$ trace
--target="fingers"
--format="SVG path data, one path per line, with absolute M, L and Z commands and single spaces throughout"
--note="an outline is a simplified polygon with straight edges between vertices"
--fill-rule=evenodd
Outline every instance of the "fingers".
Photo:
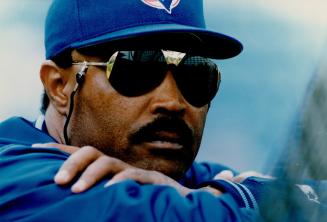
M 60 185 L 64 185 L 68 183 L 80 172 L 86 168 L 94 161 L 99 158 L 103 154 L 99 151 L 93 147 L 87 146 L 80 148 L 78 147 L 55 143 L 46 143 L 42 144 L 33 144 L 32 147 L 50 148 L 52 147 L 57 148 L 63 151 L 71 154 L 69 157 L 60 168 L 54 178 L 55 182 Z M 89 172 L 91 172 L 94 167 L 90 170 L 86 172 L 86 180 L 78 180 L 79 183 L 72 187 L 78 192 L 80 192 L 92 185 L 98 180 L 99 175 L 103 176 L 104 172 L 100 170 L 96 176 L 93 180 L 90 179 Z M 99 164 L 95 164 L 95 168 L 99 168 Z
M 240 183 L 246 179 L 250 177 L 267 177 L 262 174 L 258 172 L 254 171 L 248 171 L 243 173 L 242 173 L 234 177 L 232 181 L 238 183 Z
M 215 180 L 219 179 L 232 180 L 234 176 L 233 172 L 229 170 L 223 170 L 214 177 Z
M 254 171 L 247 171 L 235 176 L 234 175 L 232 171 L 228 170 L 223 170 L 214 177 L 214 179 L 223 179 L 231 181 L 231 182 L 240 183 L 242 182 L 249 177 L 255 177 L 268 178 L 272 179 L 273 177 L 266 175 L 264 175 L 258 172 Z
M 69 183 L 75 176 L 103 154 L 99 151 L 93 147 L 89 146 L 86 146 L 81 148 L 76 152 L 69 156 L 69 157 L 63 164 L 56 175 L 54 179 L 57 184 L 62 185 Z
M 115 174 L 129 168 L 133 168 L 133 167 L 126 163 L 115 158 L 112 158 L 108 156 L 103 155 L 97 159 L 87 167 L 76 183 L 72 186 L 72 192 L 77 193 L 83 192 L 102 179 L 106 176 L 110 174 Z
M 165 185 L 170 186 L 174 188 L 181 194 L 185 196 L 191 192 L 195 191 L 193 190 L 183 186 L 171 178 L 159 172 L 140 169 L 138 168 L 129 168 L 125 170 L 124 170 L 117 174 L 110 180 L 105 184 L 105 188 L 119 182 L 129 179 L 136 181 L 143 184 L 150 184 Z
M 153 171 L 147 171 L 142 169 L 134 168 L 132 169 L 127 169 L 117 174 L 109 180 L 109 182 L 104 186 L 106 187 L 125 180 L 130 179 L 137 181 L 143 184 L 149 184 L 147 183 L 156 184 L 164 184 L 164 182 L 162 178 L 160 178 L 159 172 Z
M 78 149 L 79 151 L 79 147 L 71 146 L 62 144 L 54 143 L 45 143 L 41 144 L 33 144 L 32 147 L 47 148 L 57 148 L 63 151 L 71 154 L 77 151 Z

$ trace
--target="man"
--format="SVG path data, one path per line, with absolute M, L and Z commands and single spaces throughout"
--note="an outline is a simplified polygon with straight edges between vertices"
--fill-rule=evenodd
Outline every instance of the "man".
M 238 220 L 255 216 L 255 203 L 248 194 L 243 200 L 236 191 L 234 200 L 231 194 L 218 196 L 219 190 L 202 183 L 208 182 L 225 167 L 220 166 L 200 165 L 192 164 L 199 148 L 206 116 L 210 102 L 218 90 L 220 75 L 216 65 L 207 58 L 228 58 L 238 54 L 243 47 L 236 39 L 204 29 L 202 1 L 115 1 L 55 0 L 49 10 L 45 27 L 46 61 L 41 65 L 40 74 L 46 93 L 44 104 L 45 113 L 34 124 L 18 117 L 1 124 L 1 194 L 0 209 L 1 221 L 19 220 L 40 221 L 53 220 L 58 221 L 81 220 L 85 221 L 130 220 L 202 220 L 206 221 L 223 219 Z M 68 155 L 55 147 L 47 148 L 32 144 L 50 142 L 82 147 L 80 151 L 91 154 L 83 156 L 83 163 L 91 163 L 95 158 L 94 153 L 101 151 L 96 167 L 108 168 L 117 176 L 119 172 L 143 174 L 138 179 L 130 180 L 104 188 L 108 180 L 103 180 L 93 188 L 81 194 L 73 195 L 69 186 L 58 186 L 53 181 L 54 175 Z M 85 191 L 86 179 L 74 185 L 73 192 Z M 59 173 L 56 178 L 57 183 L 63 183 L 71 178 L 65 173 Z M 145 175 L 151 175 L 144 185 L 134 181 L 145 182 Z M 69 151 L 70 146 L 61 146 L 62 150 Z M 86 178 L 96 180 L 92 172 Z M 154 178 L 159 178 L 154 185 Z
M 129 221 L 133 220 L 144 221 L 242 221 L 259 219 L 257 200 L 265 207 L 261 193 L 262 187 L 267 181 L 263 179 L 248 179 L 241 183 L 214 178 L 227 168 L 217 164 L 198 164 L 193 162 L 199 149 L 206 117 L 211 101 L 219 88 L 220 74 L 215 64 L 208 58 L 221 59 L 233 57 L 240 53 L 242 45 L 233 38 L 205 29 L 201 0 L 152 1 L 148 0 L 126 1 L 54 0 L 47 17 L 45 31 L 46 61 L 41 65 L 40 76 L 46 92 L 43 105 L 44 113 L 34 124 L 21 118 L 13 118 L 1 123 L 0 130 L 1 158 L 0 163 L 0 221 L 72 221 Z M 74 178 L 83 171 L 81 178 Z M 60 167 L 59 173 L 53 178 Z

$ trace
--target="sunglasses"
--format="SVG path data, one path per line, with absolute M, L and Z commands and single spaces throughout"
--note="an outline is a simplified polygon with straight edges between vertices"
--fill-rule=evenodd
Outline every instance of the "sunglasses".
M 181 93 L 188 103 L 196 107 L 201 107 L 209 103 L 217 93 L 221 79 L 221 75 L 216 64 L 208 58 L 197 56 L 189 55 L 185 53 L 165 50 L 137 50 L 135 51 L 118 51 L 112 54 L 107 62 L 73 62 L 72 65 L 97 66 L 106 67 L 106 74 L 109 81 L 113 88 L 122 95 L 129 97 L 133 97 L 143 95 L 151 91 L 160 85 L 165 78 L 167 71 L 171 71 L 178 87 Z

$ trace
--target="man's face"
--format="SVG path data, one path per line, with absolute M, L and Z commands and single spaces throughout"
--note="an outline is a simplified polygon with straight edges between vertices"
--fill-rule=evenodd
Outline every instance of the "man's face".
M 144 95 L 133 97 L 126 97 L 117 92 L 111 85 L 106 76 L 105 69 L 93 66 L 89 66 L 84 83 L 79 89 L 75 96 L 75 104 L 73 114 L 69 126 L 69 135 L 72 145 L 81 146 L 90 145 L 97 148 L 106 154 L 120 159 L 134 166 L 150 170 L 155 170 L 177 179 L 187 170 L 194 160 L 199 148 L 208 109 L 208 105 L 198 108 L 191 105 L 185 100 L 178 88 L 171 72 L 169 70 L 159 86 Z M 97 57 L 86 57 L 74 51 L 73 59 L 77 61 L 104 61 Z M 75 64 L 71 70 L 71 75 L 75 75 L 82 66 Z

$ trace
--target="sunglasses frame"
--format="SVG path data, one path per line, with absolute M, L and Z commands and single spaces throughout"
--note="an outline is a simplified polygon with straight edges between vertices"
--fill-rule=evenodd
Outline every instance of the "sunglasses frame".
M 72 62 L 72 65 L 83 65 L 84 68 L 88 68 L 88 66 L 95 66 L 106 67 L 107 69 L 106 71 L 107 79 L 109 79 L 113 66 L 116 60 L 117 56 L 120 51 L 116 51 L 116 52 L 112 54 L 113 55 L 109 58 L 108 62 L 92 62 L 84 60 L 83 62 L 75 61 Z M 161 50 L 163 54 L 166 61 L 167 65 L 172 64 L 176 65 L 177 66 L 182 60 L 185 57 L 186 53 L 183 53 L 175 51 L 165 50 Z
M 75 65 L 83 65 L 81 70 L 85 70 L 83 71 L 79 71 L 84 75 L 89 66 L 107 67 L 106 68 L 106 74 L 108 81 L 109 79 L 114 65 L 117 57 L 119 53 L 120 52 L 127 51 L 125 50 L 121 50 L 113 53 L 109 59 L 108 62 L 95 62 L 89 61 L 83 60 L 85 61 L 74 61 L 70 64 Z M 165 50 L 161 49 L 162 52 L 164 57 L 167 64 L 168 65 L 172 64 L 178 66 L 179 64 L 183 59 L 186 55 L 186 53 L 178 52 L 177 51 Z M 218 81 L 217 92 L 219 87 L 221 79 L 221 74 L 219 70 L 220 69 L 217 69 L 218 73 Z

